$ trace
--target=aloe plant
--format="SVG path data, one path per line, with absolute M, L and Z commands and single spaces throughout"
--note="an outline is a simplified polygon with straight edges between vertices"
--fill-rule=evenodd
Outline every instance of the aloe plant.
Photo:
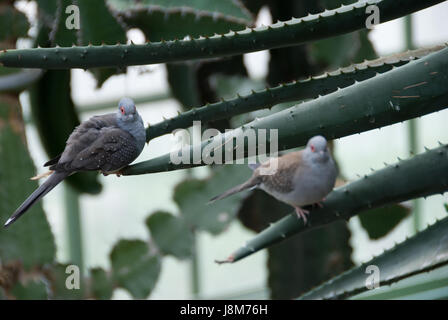
M 142 45 L 108 45 L 66 48 L 42 48 L 35 50 L 24 49 L 18 50 L 8 50 L 0 54 L 0 63 L 8 67 L 43 68 L 47 69 L 88 68 L 101 67 L 141 65 L 204 58 L 211 58 L 239 54 L 300 44 L 358 30 L 365 28 L 366 14 L 366 7 L 371 4 L 377 5 L 381 13 L 381 22 L 386 22 L 434 5 L 444 0 L 429 0 L 424 2 L 417 0 L 399 0 L 395 1 L 385 0 L 374 0 L 365 2 L 363 1 L 319 14 L 277 23 L 267 27 L 250 28 L 237 32 L 232 31 L 226 34 L 197 39 L 164 41 Z
M 38 35 L 33 38 L 34 48 L 15 48 L 18 37 L 28 37 L 29 24 L 25 15 L 10 3 L 0 5 L 0 152 L 0 217 L 5 218 L 35 185 L 24 187 L 19 182 L 33 175 L 34 168 L 27 150 L 18 96 L 23 90 L 29 90 L 34 123 L 49 157 L 61 151 L 68 135 L 79 122 L 80 117 L 71 97 L 70 68 L 90 69 L 99 86 L 118 73 L 125 73 L 128 66 L 166 63 L 170 93 L 150 97 L 154 102 L 171 96 L 181 102 L 183 113 L 147 127 L 147 142 L 174 131 L 191 127 L 194 121 L 202 121 L 206 126 L 232 130 L 183 149 L 191 163 L 172 164 L 170 152 L 123 169 L 123 175 L 147 174 L 196 167 L 206 163 L 192 161 L 194 153 L 215 145 L 215 156 L 223 153 L 223 146 L 229 137 L 240 138 L 249 130 L 278 129 L 278 146 L 281 151 L 303 146 L 310 137 L 319 134 L 336 139 L 405 121 L 444 109 L 447 105 L 448 48 L 443 45 L 377 58 L 366 31 L 367 6 L 379 7 L 381 24 L 442 2 L 438 0 L 317 1 L 292 10 L 286 1 L 276 2 L 228 0 L 210 1 L 163 0 L 129 1 L 120 0 L 76 1 L 67 0 L 47 1 L 38 0 Z M 400 202 L 448 191 L 448 145 L 442 144 L 437 148 L 398 162 L 335 189 L 326 199 L 323 208 L 314 208 L 307 227 L 290 212 L 290 208 L 261 193 L 240 194 L 211 206 L 206 204 L 210 197 L 248 177 L 251 172 L 246 166 L 213 166 L 204 179 L 189 176 L 174 189 L 175 212 L 158 211 L 151 213 L 145 221 L 149 234 L 147 239 L 120 239 L 109 253 L 110 268 L 82 269 L 82 291 L 72 291 L 65 288 L 66 268 L 80 258 L 71 256 L 68 264 L 61 264 L 56 257 L 56 244 L 40 204 L 12 231 L 0 230 L 0 298 L 111 299 L 116 288 L 124 288 L 135 298 L 146 298 L 155 288 L 166 256 L 198 261 L 195 240 L 196 232 L 223 233 L 236 216 L 247 227 L 260 233 L 223 262 L 235 262 L 268 247 L 269 284 L 273 298 L 291 298 L 352 266 L 349 228 L 343 222 L 361 213 L 361 225 L 372 239 L 385 237 L 411 210 Z M 387 285 L 426 271 L 440 268 L 447 262 L 426 248 L 444 243 L 445 219 L 371 261 L 385 269 L 380 284 Z M 363 264 L 307 293 L 302 298 L 347 298 L 366 290 L 362 283 Z M 253 89 L 251 93 L 237 94 L 241 83 L 253 88 L 243 64 L 242 54 L 270 49 L 271 57 L 268 80 L 256 80 L 266 89 Z M 74 175 L 68 182 L 79 191 L 95 194 L 102 190 L 95 175 Z M 65 7 L 75 3 L 80 9 L 81 30 L 67 29 Z M 254 20 L 263 3 L 267 5 L 277 23 L 255 28 Z M 146 44 L 128 43 L 126 32 L 132 28 L 139 28 L 146 37 Z M 219 99 L 223 88 L 211 86 L 217 76 L 234 98 Z M 308 249 L 315 258 L 308 261 L 289 255 L 291 251 L 306 255 Z M 361 43 L 357 50 L 346 53 L 354 38 Z M 248 157 L 246 147 L 241 154 L 235 154 L 232 160 Z M 334 250 L 339 255 L 338 265 L 329 259 Z M 297 270 L 309 271 L 308 281 L 303 280 Z M 291 62 L 301 62 L 286 72 L 284 66 Z M 266 229 L 266 222 L 279 219 Z M 327 243 L 323 249 L 312 243 Z M 88 110 L 97 110 L 103 106 L 95 105 Z M 232 77 L 238 77 L 238 85 L 232 82 Z M 299 233 L 301 239 L 291 239 Z
M 124 175 L 151 173 L 187 168 L 200 165 L 193 158 L 194 153 L 201 154 L 207 145 L 213 145 L 214 154 L 224 159 L 226 141 L 232 136 L 236 138 L 243 136 L 248 128 L 253 130 L 282 128 L 278 133 L 278 143 L 279 151 L 305 145 L 308 139 L 314 135 L 321 134 L 329 138 L 334 139 L 388 125 L 420 116 L 446 108 L 448 101 L 447 91 L 445 85 L 446 79 L 445 75 L 448 70 L 448 48 L 439 51 L 390 71 L 321 97 L 253 121 L 228 133 L 222 134 L 187 149 L 183 148 L 182 155 L 186 153 L 191 161 L 178 164 L 171 163 L 171 153 L 140 163 L 131 166 L 123 170 Z M 247 144 L 244 149 L 247 155 Z
M 351 85 L 357 82 L 365 80 L 405 64 L 414 59 L 419 58 L 433 51 L 442 49 L 441 45 L 430 49 L 419 49 L 391 56 L 346 67 L 314 77 L 304 80 L 282 84 L 276 87 L 258 91 L 243 97 L 239 95 L 235 99 L 225 100 L 190 110 L 179 115 L 156 124 L 148 126 L 147 131 L 147 141 L 180 128 L 188 128 L 194 120 L 199 120 L 204 122 L 208 122 L 212 120 L 225 119 L 237 115 L 274 106 L 281 103 L 316 98 L 320 95 L 328 94 L 337 90 Z
M 366 268 L 372 265 L 377 267 L 381 270 L 380 277 L 377 281 L 378 286 L 386 286 L 421 273 L 430 271 L 448 264 L 447 255 L 448 248 L 447 243 L 448 217 L 435 223 L 413 237 L 384 252 L 384 253 L 360 266 L 346 272 L 341 275 L 301 296 L 300 299 L 338 299 L 351 297 L 369 290 L 366 284 Z

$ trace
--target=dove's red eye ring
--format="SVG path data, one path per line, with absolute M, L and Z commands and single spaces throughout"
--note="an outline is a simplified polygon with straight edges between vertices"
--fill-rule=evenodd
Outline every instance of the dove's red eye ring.
M 124 107 L 123 108 L 121 105 L 120 110 L 123 115 L 125 114 L 125 110 Z
M 315 152 L 315 148 L 312 144 L 310 147 L 312 152 Z

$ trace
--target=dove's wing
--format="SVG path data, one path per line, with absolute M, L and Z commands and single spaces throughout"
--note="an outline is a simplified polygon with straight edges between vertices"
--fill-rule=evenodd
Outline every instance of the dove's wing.
M 95 116 L 83 122 L 73 130 L 66 143 L 66 146 L 63 152 L 59 155 L 45 163 L 44 166 L 50 166 L 50 170 L 62 170 L 66 171 L 68 169 L 67 165 L 82 151 L 87 147 L 94 143 L 99 137 L 101 129 L 109 127 L 116 127 L 116 115 L 113 113 L 99 116 Z
M 84 171 L 99 170 L 103 172 L 113 172 L 122 168 L 130 163 L 138 157 L 139 151 L 136 145 L 135 138 L 128 132 L 116 127 L 105 127 L 100 129 L 96 135 L 96 139 L 73 157 L 70 162 L 61 163 L 60 161 L 57 166 L 63 165 L 65 171 Z M 75 143 L 74 150 L 79 148 Z M 80 136 L 82 141 L 84 136 Z M 63 153 L 61 160 L 64 156 Z
M 286 154 L 280 157 L 271 159 L 263 164 L 255 170 L 254 175 L 257 175 L 264 188 L 268 190 L 274 190 L 278 192 L 285 193 L 290 192 L 294 190 L 294 184 L 293 179 L 295 175 L 297 175 L 298 171 L 303 169 L 302 155 L 302 151 L 297 151 Z M 266 175 L 260 174 L 262 169 L 266 169 L 270 166 L 271 168 L 275 168 L 272 161 L 277 161 L 275 174 L 270 175 Z
M 257 164 L 256 168 L 251 178 L 247 181 L 228 190 L 223 193 L 212 198 L 209 202 L 213 202 L 224 198 L 247 189 L 257 188 L 262 184 L 265 191 L 271 191 L 287 193 L 294 189 L 293 180 L 294 175 L 300 170 L 301 162 L 301 151 L 297 152 L 293 152 L 282 156 L 278 158 L 273 158 L 261 164 Z M 263 171 L 263 169 L 274 168 L 273 161 L 276 161 L 276 170 L 274 174 L 271 175 L 263 174 L 271 170 Z
M 116 120 L 116 115 L 112 113 L 100 116 L 95 116 L 84 122 L 75 129 L 68 139 L 65 150 L 61 155 L 57 163 L 53 164 L 50 168 L 51 170 L 71 172 L 99 170 L 103 172 L 110 172 L 118 170 L 122 168 L 134 160 L 139 154 L 136 144 L 135 138 L 129 133 L 117 127 Z M 51 159 L 48 164 L 55 163 Z

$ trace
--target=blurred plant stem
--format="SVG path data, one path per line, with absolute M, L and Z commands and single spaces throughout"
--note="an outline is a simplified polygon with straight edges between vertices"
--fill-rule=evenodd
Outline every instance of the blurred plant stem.
M 418 138 L 419 135 L 417 119 L 411 119 L 408 123 L 408 141 L 410 152 L 413 154 L 417 154 L 419 149 Z M 405 28 L 405 42 L 406 50 L 411 50 L 415 48 L 413 40 L 413 19 L 412 15 L 407 15 L 404 20 Z M 413 222 L 414 232 L 418 232 L 421 227 L 421 203 L 419 199 L 414 199 L 412 204 L 413 210 Z
M 200 286 L 199 265 L 199 260 L 198 253 L 199 251 L 197 247 L 198 241 L 197 236 L 197 232 L 193 230 L 193 244 L 191 262 L 191 279 L 192 297 L 193 299 L 197 299 L 200 295 Z
M 66 222 L 67 238 L 68 246 L 69 262 L 78 266 L 82 274 L 84 270 L 83 251 L 83 245 L 81 227 L 80 209 L 79 202 L 79 193 L 69 185 L 65 182 L 64 187 L 65 196 L 66 216 Z
M 192 299 L 198 299 L 200 295 L 200 286 L 199 263 L 199 253 L 198 246 L 197 231 L 193 227 L 192 231 L 193 237 L 192 248 L 192 252 L 190 268 L 191 272 L 191 289 Z M 194 178 L 193 170 L 190 168 L 186 170 L 186 179 L 190 179 Z M 191 136 L 193 128 L 189 128 L 190 135 Z

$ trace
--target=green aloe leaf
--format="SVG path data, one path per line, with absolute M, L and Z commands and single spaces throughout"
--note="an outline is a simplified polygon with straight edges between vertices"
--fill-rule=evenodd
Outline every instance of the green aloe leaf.
M 250 14 L 239 1 L 227 0 L 196 0 L 192 1 L 180 0 L 150 0 L 138 1 L 108 0 L 107 2 L 112 9 L 122 14 L 123 19 L 128 23 L 135 26 L 140 27 L 144 30 L 149 40 L 154 41 L 160 41 L 162 38 L 166 40 L 178 38 L 182 38 L 186 35 L 194 36 L 207 35 L 226 32 L 230 30 L 228 26 L 248 25 L 252 23 L 252 18 Z M 187 27 L 184 29 L 176 29 L 176 26 Z
M 175 9 L 190 8 L 200 11 L 211 12 L 218 14 L 236 17 L 242 19 L 250 19 L 251 17 L 250 13 L 244 7 L 240 0 L 151 0 L 135 1 L 130 1 L 135 6 L 145 7 L 156 6 L 163 8 Z M 118 0 L 108 0 L 108 3 L 115 7 L 123 10 L 129 8 L 129 1 Z
M 178 128 L 189 128 L 194 120 L 200 120 L 205 123 L 214 120 L 227 119 L 234 116 L 261 109 L 268 108 L 280 103 L 297 101 L 312 98 L 316 98 L 320 95 L 324 95 L 352 85 L 357 81 L 362 81 L 373 77 L 378 73 L 384 73 L 430 53 L 445 48 L 445 46 L 437 46 L 427 49 L 420 49 L 392 55 L 343 68 L 311 78 L 284 84 L 264 90 L 262 83 L 240 78 L 228 78 L 224 80 L 222 76 L 215 76 L 219 94 L 224 99 L 218 102 L 190 110 L 179 115 L 147 127 L 147 141 L 159 136 L 169 133 Z M 235 98 L 235 92 L 239 93 Z M 182 92 L 187 92 L 183 88 Z
M 448 106 L 448 89 L 446 85 L 446 75 L 448 71 L 448 47 L 439 51 L 390 71 L 321 97 L 292 107 L 262 118 L 257 119 L 231 131 L 216 136 L 203 142 L 182 148 L 181 153 L 183 160 L 179 163 L 171 161 L 174 151 L 150 160 L 138 163 L 123 170 L 124 175 L 152 173 L 186 168 L 206 164 L 202 161 L 194 161 L 194 155 L 201 155 L 204 151 L 213 150 L 214 159 L 227 160 L 225 153 L 233 147 L 232 143 L 237 139 L 241 140 L 250 133 L 256 137 L 263 137 L 261 130 L 267 130 L 265 139 L 249 143 L 239 146 L 241 154 L 238 158 L 247 156 L 250 147 L 266 144 L 270 141 L 270 130 L 277 130 L 278 138 L 278 150 L 285 150 L 305 145 L 309 138 L 319 134 L 324 136 L 328 139 L 334 139 L 378 128 L 441 110 Z M 266 151 L 257 151 L 258 156 Z
M 27 149 L 23 121 L 20 113 L 21 107 L 16 97 L 0 95 L 0 221 L 2 225 L 22 202 L 38 187 L 37 183 L 28 179 L 35 175 L 35 169 Z M 3 264 L 12 261 L 21 261 L 24 267 L 28 269 L 37 265 L 42 265 L 53 262 L 55 255 L 55 247 L 54 238 L 47 221 L 41 203 L 37 203 L 15 224 L 8 229 L 0 228 L 0 259 Z
M 110 255 L 110 258 L 112 266 L 113 278 L 116 285 L 129 291 L 135 299 L 143 299 L 147 297 L 154 288 L 161 270 L 161 260 L 159 256 L 150 254 L 148 245 L 144 242 L 140 240 L 120 240 L 114 247 Z
M 94 299 L 105 300 L 109 300 L 112 296 L 114 288 L 112 280 L 107 273 L 103 269 L 99 268 L 95 268 L 90 270 L 90 293 Z
M 404 219 L 409 216 L 411 209 L 403 205 L 397 204 L 392 205 L 381 208 L 370 210 L 359 215 L 360 222 L 362 227 L 366 230 L 368 234 L 370 239 L 376 240 L 385 236 L 391 231 Z
M 397 245 L 393 248 L 385 252 L 381 255 L 327 282 L 302 296 L 301 299 L 337 299 L 350 297 L 368 290 L 366 283 L 370 274 L 366 271 L 369 266 L 374 266 L 378 268 L 379 272 L 378 285 L 388 285 L 409 277 L 436 269 L 448 264 L 448 218 L 444 218 L 413 237 Z
M 242 21 L 222 16 L 217 18 L 211 13 L 199 13 L 193 9 L 169 10 L 165 10 L 158 8 L 144 9 L 126 11 L 120 16 L 129 27 L 133 27 L 141 29 L 148 40 L 153 42 L 157 41 L 166 40 L 182 39 L 187 36 L 192 37 L 207 36 L 211 36 L 217 33 L 225 33 L 231 30 L 239 31 L 245 28 L 247 24 L 244 20 Z
M 118 45 L 50 49 L 46 48 L 33 49 L 10 50 L 0 54 L 0 62 L 6 66 L 11 67 L 44 68 L 48 69 L 55 68 L 59 69 L 105 67 L 138 65 L 181 61 L 206 58 L 213 58 L 295 45 L 314 41 L 366 28 L 366 7 L 372 4 L 377 5 L 381 13 L 381 19 L 382 23 L 404 16 L 442 2 L 444 0 L 429 0 L 425 1 L 417 0 L 372 0 L 371 2 L 359 1 L 352 5 L 297 19 L 293 19 L 268 26 L 228 33 L 207 38 L 202 38 L 187 40 L 178 40 L 138 45 Z M 61 59 L 61 55 L 67 59 Z
M 232 166 L 224 166 L 216 169 L 211 177 L 206 179 L 190 179 L 180 183 L 175 189 L 174 196 L 174 200 L 180 208 L 180 212 L 190 226 L 198 229 L 207 231 L 213 234 L 217 234 L 223 231 L 229 224 L 237 212 L 241 204 L 241 199 L 247 195 L 244 192 L 228 198 L 221 200 L 209 205 L 208 203 L 211 198 L 236 185 L 241 183 L 251 176 L 251 170 L 245 165 L 236 165 Z
M 174 216 L 167 212 L 159 211 L 151 214 L 146 220 L 146 224 L 150 231 L 151 237 L 152 238 L 162 254 L 171 255 L 177 258 L 182 259 L 189 258 L 192 254 L 192 249 L 194 240 L 192 231 L 188 227 L 184 218 Z
M 357 2 L 356 0 L 319 0 L 319 1 L 322 6 L 328 10 L 337 8 L 343 5 L 348 5 Z
M 323 208 L 310 209 L 309 224 L 305 226 L 302 220 L 297 218 L 295 212 L 278 221 L 267 228 L 228 257 L 224 262 L 234 262 L 301 232 L 324 225 L 342 219 L 347 220 L 363 211 L 378 208 L 395 203 L 405 201 L 419 197 L 424 197 L 448 191 L 448 145 L 444 145 L 415 156 L 407 160 L 402 160 L 395 164 L 379 170 L 358 180 L 335 189 L 328 195 L 323 203 Z
M 448 266 L 446 265 L 430 271 L 417 274 L 413 276 L 406 277 L 402 280 L 391 285 L 384 285 L 374 290 L 370 290 L 354 296 L 350 297 L 350 299 L 357 300 L 427 300 L 443 300 L 448 298 L 448 292 L 446 288 L 448 285 L 448 280 L 447 276 Z

